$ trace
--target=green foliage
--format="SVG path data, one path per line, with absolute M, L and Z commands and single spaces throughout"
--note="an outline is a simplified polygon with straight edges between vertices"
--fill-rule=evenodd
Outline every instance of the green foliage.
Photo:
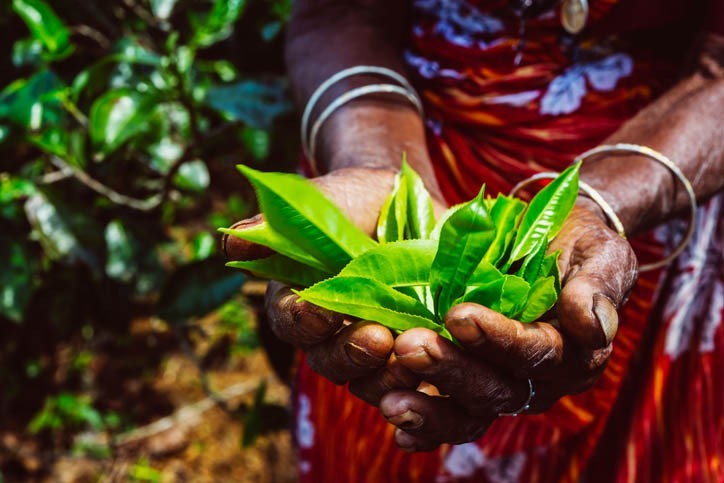
M 34 417 L 28 426 L 28 431 L 34 434 L 47 430 L 53 432 L 58 432 L 66 429 L 89 428 L 97 432 L 113 425 L 117 417 L 112 412 L 105 416 L 93 407 L 91 398 L 86 395 L 75 395 L 71 393 L 63 392 L 55 396 L 47 398 L 43 407 Z
M 468 280 L 482 259 L 495 235 L 495 225 L 485 206 L 483 195 L 483 187 L 477 197 L 453 213 L 443 225 L 440 232 L 439 247 L 431 268 L 430 286 L 435 302 L 435 308 L 438 313 L 445 314 L 450 307 L 453 300 L 463 292 Z
M 263 2 L 248 0 L 189 2 L 158 0 L 136 3 L 132 10 L 121 0 L 104 3 L 87 25 L 79 24 L 71 3 L 42 0 L 13 0 L 7 10 L 15 27 L 28 35 L 13 44 L 12 60 L 21 75 L 0 88 L 0 148 L 4 161 L 0 178 L 0 261 L 8 268 L 0 276 L 0 317 L 21 323 L 34 296 L 61 273 L 89 273 L 93 284 L 81 305 L 108 301 L 103 311 L 159 298 L 155 312 L 178 323 L 217 308 L 240 286 L 242 276 L 208 268 L 217 250 L 217 241 L 208 231 L 247 216 L 251 205 L 238 196 L 210 190 L 214 175 L 230 168 L 224 159 L 241 157 L 245 162 L 262 162 L 279 153 L 280 136 L 288 135 L 278 120 L 292 111 L 280 67 L 269 73 L 267 64 L 256 66 L 255 53 L 268 47 L 288 18 L 291 3 L 286 0 Z M 206 223 L 191 220 L 212 206 L 222 206 L 228 198 L 228 206 L 208 215 Z M 69 308 L 74 304 L 69 292 L 52 293 Z M 99 297 L 100 287 L 110 287 L 113 297 Z M 276 34 L 270 35 L 271 24 L 278 26 Z M 244 18 L 247 11 L 254 11 L 254 18 Z M 277 41 L 276 58 L 282 59 Z M 56 302 L 47 300 L 48 311 Z
M 445 329 L 423 303 L 394 289 L 372 279 L 363 277 L 334 277 L 297 292 L 301 299 L 330 310 L 350 315 L 365 320 L 376 321 L 394 330 L 402 331 L 415 327 L 424 327 L 442 333 L 446 333 Z
M 258 339 L 254 321 L 248 306 L 248 302 L 242 296 L 238 296 L 231 299 L 220 308 L 218 312 L 219 318 L 222 323 L 231 330 L 235 338 L 234 352 L 244 354 L 258 347 L 260 343 Z
M 45 60 L 58 60 L 68 56 L 73 51 L 73 46 L 70 42 L 70 33 L 67 27 L 47 3 L 41 0 L 13 0 L 13 9 L 23 20 L 32 34 L 33 39 L 41 44 L 44 51 Z
M 243 415 L 242 419 L 243 429 L 242 427 L 241 447 L 246 448 L 251 446 L 262 431 L 263 423 L 263 418 L 262 411 L 267 389 L 267 384 L 265 380 L 259 384 L 255 393 L 252 408 Z
M 547 242 L 557 234 L 575 202 L 576 197 L 570 193 L 578 194 L 578 173 L 580 162 L 566 170 L 547 186 L 541 190 L 538 194 L 530 203 L 519 226 L 509 259 L 509 264 L 526 256 L 534 250 L 539 240 L 543 239 Z
M 328 269 L 336 273 L 353 258 L 376 245 L 374 241 L 346 218 L 339 208 L 318 191 L 312 187 L 311 182 L 292 174 L 274 173 L 263 173 L 241 165 L 240 169 L 255 188 L 260 206 L 273 229 L 286 239 L 291 241 L 324 265 Z
M 162 481 L 162 473 L 151 466 L 147 458 L 141 457 L 134 465 L 129 468 L 128 474 L 131 482 L 137 482 L 158 483 Z
M 402 331 L 415 327 L 425 327 L 451 338 L 441 321 L 451 306 L 461 302 L 475 302 L 489 307 L 509 317 L 531 323 L 553 307 L 561 290 L 557 264 L 558 252 L 547 255 L 548 241 L 555 237 L 572 208 L 578 192 L 578 165 L 572 166 L 533 198 L 530 204 L 502 196 L 494 200 L 484 198 L 484 188 L 473 200 L 449 209 L 434 228 L 430 197 L 416 173 L 404 163 L 394 187 L 382 209 L 378 223 L 379 245 L 355 228 L 332 203 L 311 183 L 293 175 L 260 172 L 240 167 L 256 189 L 266 222 L 249 228 L 224 232 L 274 249 L 279 253 L 264 259 L 230 263 L 231 267 L 241 268 L 258 276 L 278 279 L 304 288 L 295 291 L 301 299 L 325 308 L 364 320 L 376 321 L 395 331 Z

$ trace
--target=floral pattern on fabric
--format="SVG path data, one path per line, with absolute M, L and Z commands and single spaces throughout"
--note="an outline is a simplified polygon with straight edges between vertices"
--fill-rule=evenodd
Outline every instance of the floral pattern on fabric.
M 540 102 L 540 113 L 553 115 L 570 114 L 575 111 L 581 106 L 582 100 L 588 91 L 586 81 L 597 91 L 606 92 L 613 90 L 621 78 L 631 75 L 633 68 L 633 60 L 627 54 L 613 54 L 599 61 L 575 64 L 567 69 L 560 75 L 554 78 Z

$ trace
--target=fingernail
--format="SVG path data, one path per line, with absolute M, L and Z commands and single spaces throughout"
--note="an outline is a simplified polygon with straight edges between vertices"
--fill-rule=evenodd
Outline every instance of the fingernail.
M 231 260 L 252 260 L 267 257 L 274 253 L 272 250 L 267 247 L 259 245 L 225 234 L 222 236 L 222 250 L 226 257 Z M 231 226 L 230 229 L 237 230 L 241 230 L 250 228 L 263 222 L 263 217 L 259 214 L 253 217 L 240 221 Z
M 296 305 L 292 307 L 292 313 L 294 320 L 307 335 L 316 338 L 326 338 L 336 331 L 342 323 L 342 315 L 312 305 L 305 301 L 300 301 L 295 295 L 292 302 Z
M 607 346 L 612 342 L 617 332 L 618 326 L 618 315 L 616 309 L 610 299 L 604 295 L 600 294 L 595 294 L 593 298 L 593 311 L 599 323 Z
M 364 367 L 380 367 L 386 363 L 386 359 L 378 357 L 374 355 L 364 348 L 352 342 L 348 342 L 344 345 L 344 349 L 347 355 L 354 364 Z
M 386 418 L 390 423 L 400 428 L 405 430 L 418 428 L 422 425 L 424 421 L 421 415 L 409 409 L 403 413 L 399 415 Z
M 404 366 L 412 370 L 423 370 L 427 369 L 432 365 L 434 361 L 426 351 L 422 347 L 415 352 L 403 354 L 396 353 L 397 357 Z
M 478 345 L 484 342 L 484 334 L 476 322 L 469 316 L 462 317 L 453 319 L 449 325 L 449 329 L 460 342 L 470 345 Z

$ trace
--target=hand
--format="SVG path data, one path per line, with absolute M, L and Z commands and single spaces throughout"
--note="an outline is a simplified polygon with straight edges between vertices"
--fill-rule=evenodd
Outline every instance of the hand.
M 340 315 L 299 300 L 290 288 L 272 281 L 269 286 L 265 301 L 265 312 L 270 328 L 281 339 L 306 352 L 308 362 L 312 369 L 336 384 L 343 384 L 352 380 L 350 388 L 368 402 L 377 402 L 385 392 L 395 388 L 415 388 L 420 380 L 396 362 L 392 352 L 394 341 L 392 333 L 386 328 L 378 324 L 364 321 L 351 324 Z M 395 171 L 383 169 L 346 168 L 338 170 L 314 180 L 325 194 L 340 207 L 351 220 L 364 231 L 372 235 L 375 231 L 381 207 L 393 187 Z M 224 250 L 229 258 L 246 260 L 267 256 L 271 253 L 268 248 L 246 242 L 237 238 L 224 238 Z M 235 223 L 234 228 L 240 228 L 261 222 L 261 216 Z
M 408 330 L 396 338 L 394 347 L 397 363 L 434 386 L 423 391 L 393 390 L 381 398 L 380 409 L 384 416 L 397 427 L 395 434 L 397 445 L 408 451 L 431 450 L 443 443 L 461 443 L 471 441 L 481 436 L 499 413 L 517 411 L 524 403 L 529 395 L 528 377 L 532 380 L 535 392 L 528 413 L 543 412 L 561 397 L 590 389 L 601 374 L 609 358 L 618 324 L 617 308 L 624 303 L 636 279 L 637 269 L 636 259 L 628 243 L 607 227 L 596 207 L 585 200 L 581 200 L 550 247 L 550 251 L 561 250 L 560 265 L 563 286 L 557 307 L 557 320 L 524 324 L 507 318 L 485 307 L 468 303 L 453 307 L 445 317 L 446 327 L 462 345 L 461 349 L 427 329 Z M 436 390 L 448 397 L 437 396 Z

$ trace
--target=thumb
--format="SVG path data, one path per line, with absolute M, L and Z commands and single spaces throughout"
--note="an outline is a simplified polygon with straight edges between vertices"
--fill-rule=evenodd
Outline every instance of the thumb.
M 625 301 L 637 278 L 637 265 L 635 256 L 628 242 L 607 230 L 596 238 L 588 247 L 574 248 L 574 258 L 580 260 L 569 268 L 567 279 L 562 289 L 558 305 L 558 317 L 562 331 L 583 347 L 590 349 L 598 349 L 608 346 L 612 341 L 618 329 L 618 317 L 617 310 Z

